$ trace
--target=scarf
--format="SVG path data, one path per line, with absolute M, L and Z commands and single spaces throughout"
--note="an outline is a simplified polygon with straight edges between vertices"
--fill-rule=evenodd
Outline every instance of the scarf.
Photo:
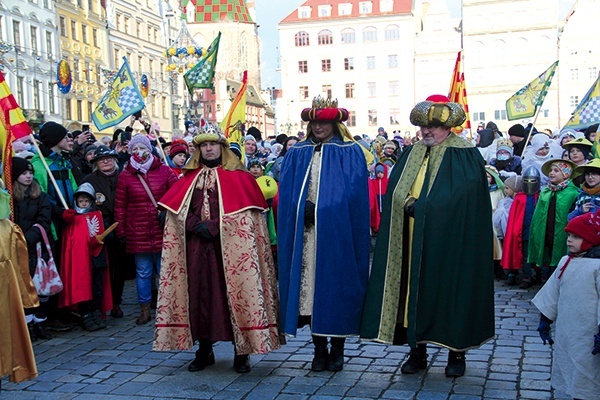
M 552 182 L 548 182 L 548 186 L 547 186 L 550 190 L 554 192 L 558 192 L 562 190 L 568 186 L 570 182 L 570 180 L 568 179 L 564 181 L 557 184 L 553 184 Z
M 583 191 L 589 195 L 594 196 L 596 196 L 600 194 L 600 185 L 596 187 L 592 188 L 588 187 L 586 182 L 586 184 L 582 185 L 581 188 Z
M 140 163 L 134 159 L 136 158 L 132 156 L 129 161 L 131 165 L 134 169 L 138 170 L 144 174 L 147 174 L 151 166 L 154 161 L 154 156 L 150 155 L 146 161 L 141 163 Z

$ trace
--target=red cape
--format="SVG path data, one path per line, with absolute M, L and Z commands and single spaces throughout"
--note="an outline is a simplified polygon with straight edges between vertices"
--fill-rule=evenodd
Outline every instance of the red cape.
M 384 166 L 384 176 L 380 179 L 377 178 L 369 179 L 369 192 L 370 214 L 370 226 L 374 233 L 378 232 L 381 219 L 380 204 L 383 200 L 383 196 L 386 194 L 388 183 L 388 166 L 382 163 L 376 164 Z M 377 196 L 381 196 L 379 200 Z
M 507 227 L 503 243 L 503 250 L 501 262 L 501 266 L 505 269 L 514 271 L 523 268 L 523 240 L 522 236 L 527 196 L 525 193 L 521 192 L 515 195 L 514 200 L 511 206 L 507 223 Z M 536 204 L 540 193 L 534 194 L 534 202 Z
M 249 208 L 257 208 L 266 211 L 268 207 L 263 195 L 254 177 L 248 172 L 241 170 L 228 171 L 220 167 L 217 170 L 219 190 L 221 191 L 221 197 L 223 204 L 223 210 L 224 214 L 231 214 Z M 192 185 L 196 182 L 196 178 L 202 168 L 189 171 L 172 186 L 159 202 L 161 206 L 177 214 L 179 213 L 182 203 L 185 198 L 188 191 L 193 190 Z

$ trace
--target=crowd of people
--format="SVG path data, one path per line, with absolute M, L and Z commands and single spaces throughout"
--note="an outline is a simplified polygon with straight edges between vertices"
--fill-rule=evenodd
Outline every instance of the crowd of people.
M 55 122 L 44 123 L 35 137 L 15 141 L 12 162 L 12 215 L 1 215 L 3 260 L 10 259 L 20 269 L 23 317 L 27 330 L 15 344 L 51 339 L 54 333 L 73 329 L 74 322 L 89 332 L 108 328 L 111 318 L 124 318 L 121 306 L 125 280 L 135 278 L 139 311 L 135 323 L 143 326 L 155 318 L 154 350 L 188 350 L 199 344 L 189 371 L 200 371 L 214 364 L 213 342 L 234 342 L 233 369 L 241 374 L 251 370 L 250 355 L 274 351 L 304 326 L 309 327 L 314 345 L 313 371 L 343 370 L 345 338 L 353 336 L 386 344 L 411 346 L 409 358 L 400 368 L 405 375 L 427 369 L 427 343 L 448 348 L 447 378 L 465 375 L 467 352 L 494 338 L 494 276 L 506 285 L 539 290 L 534 302 L 541 312 L 538 331 L 543 340 L 552 344 L 551 325 L 557 323 L 552 384 L 577 398 L 597 398 L 600 388 L 600 261 L 600 160 L 596 139 L 598 123 L 581 132 L 568 129 L 551 133 L 517 123 L 503 134 L 493 122 L 480 125 L 471 137 L 459 127 L 467 120 L 463 108 L 436 94 L 414 106 L 409 121 L 419 129 L 415 138 L 404 138 L 396 131 L 390 139 L 382 126 L 375 137 L 353 136 L 344 123 L 349 113 L 330 99 L 317 98 L 301 115 L 307 133 L 264 138 L 256 126 L 246 130 L 242 145 L 229 142 L 216 125 L 187 123 L 184 135 L 166 143 L 155 126 L 133 115 L 128 126 L 98 141 L 90 131 L 70 131 Z M 65 288 L 56 295 L 36 295 L 30 280 L 41 263 L 54 263 Z M 32 352 L 24 351 L 17 359 L 30 374 L 1 370 L 17 382 L 36 375 Z

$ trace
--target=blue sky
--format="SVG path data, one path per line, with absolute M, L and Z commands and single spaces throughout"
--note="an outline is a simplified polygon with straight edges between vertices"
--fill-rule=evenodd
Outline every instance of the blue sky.
M 279 53 L 278 49 L 279 45 L 279 33 L 276 27 L 282 19 L 306 1 L 307 0 L 256 0 L 255 3 L 259 36 L 261 41 L 261 66 L 262 88 L 273 87 L 280 88 L 281 84 L 280 74 L 276 70 L 278 66 Z M 445 0 L 453 16 L 460 17 L 460 8 L 461 0 Z M 561 7 L 561 15 L 564 15 L 576 0 L 558 0 Z M 438 0 L 429 0 L 432 1 L 440 1 Z

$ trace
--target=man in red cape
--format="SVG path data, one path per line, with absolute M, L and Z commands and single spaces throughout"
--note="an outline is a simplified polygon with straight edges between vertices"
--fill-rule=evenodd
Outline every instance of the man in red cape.
M 193 139 L 197 149 L 184 169 L 184 176 L 161 198 L 160 205 L 168 211 L 164 233 L 155 335 L 153 349 L 161 351 L 190 349 L 197 340 L 200 344 L 195 359 L 189 366 L 190 371 L 201 370 L 215 362 L 211 343 L 218 341 L 233 341 L 235 349 L 234 368 L 238 373 L 250 372 L 249 354 L 264 354 L 280 347 L 278 324 L 278 299 L 274 266 L 266 221 L 263 214 L 267 209 L 267 204 L 257 183 L 229 148 L 226 140 L 216 127 L 206 124 L 203 131 Z

